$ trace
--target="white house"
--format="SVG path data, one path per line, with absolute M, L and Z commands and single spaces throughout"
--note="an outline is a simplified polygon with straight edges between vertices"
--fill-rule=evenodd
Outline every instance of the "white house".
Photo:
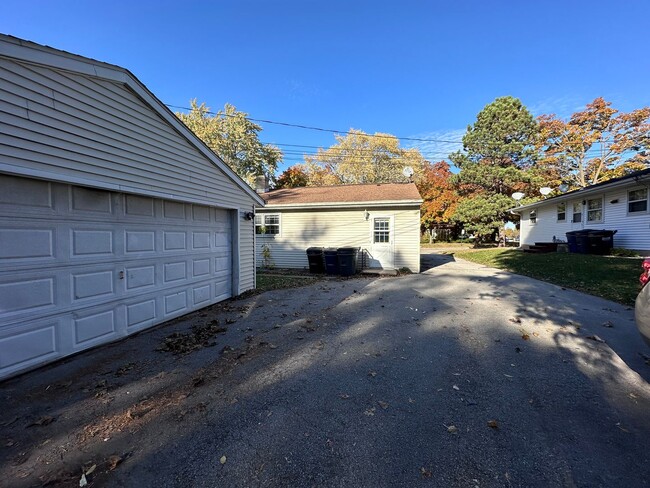
M 650 168 L 571 192 L 512 209 L 516 213 L 521 216 L 520 227 L 520 245 L 532 245 L 536 242 L 550 242 L 554 238 L 566 240 L 566 232 L 583 229 L 615 230 L 614 247 L 624 248 L 641 251 L 646 253 L 650 252 L 650 219 L 649 206 Z
M 264 201 L 195 136 L 129 70 L 4 35 L 0 37 L 0 378 L 122 337 L 240 293 L 255 286 L 254 235 L 253 211 Z
M 266 248 L 266 259 L 279 268 L 308 268 L 306 249 L 310 247 L 359 247 L 362 251 L 357 264 L 371 268 L 397 269 L 405 267 L 416 273 L 420 271 L 420 206 L 423 201 L 414 183 L 401 184 L 374 184 L 292 188 L 270 191 L 261 195 L 266 203 L 265 209 L 257 209 L 256 221 L 256 245 L 258 265 L 266 261 L 262 251 Z

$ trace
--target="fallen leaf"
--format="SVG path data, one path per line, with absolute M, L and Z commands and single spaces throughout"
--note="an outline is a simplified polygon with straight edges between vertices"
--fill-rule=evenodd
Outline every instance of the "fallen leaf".
M 123 460 L 124 459 L 120 456 L 116 455 L 111 455 L 108 459 L 108 466 L 109 470 L 114 470 Z
M 226 463 L 227 459 L 225 455 L 224 455 L 220 458 L 220 462 L 223 466 Z
M 587 336 L 586 339 L 592 340 L 596 342 L 603 343 L 605 343 L 605 341 L 596 335 L 591 335 L 593 336 Z
M 498 423 L 496 420 L 489 420 L 487 423 L 488 426 L 493 429 L 497 429 L 499 428 Z
M 432 476 L 432 472 L 428 470 L 421 466 L 420 471 L 423 478 L 429 478 Z
M 610 321 L 606 321 L 606 322 L 602 324 L 602 326 L 608 328 L 612 328 L 613 326 L 612 322 Z
M 376 377 L 377 373 L 374 371 L 370 371 L 369 370 L 368 375 L 372 377 Z
M 378 401 L 379 406 L 383 409 L 388 409 L 390 403 L 382 401 Z
M 372 407 L 364 411 L 364 414 L 367 416 L 374 416 L 375 414 L 376 408 L 374 407 Z
M 55 418 L 51 416 L 42 416 L 42 417 L 28 425 L 27 427 L 38 426 L 44 426 L 48 425 L 53 422 Z
M 86 476 L 88 476 L 94 472 L 97 466 L 94 463 L 85 473 Z
M 457 385 L 453 385 L 452 388 L 457 391 L 461 390 L 460 389 Z
M 79 486 L 82 487 L 84 487 L 88 485 L 88 483 L 85 474 L 82 474 L 81 478 L 79 482 Z
M 349 399 L 350 397 L 350 395 L 343 393 L 341 394 L 339 394 L 339 398 L 344 399 Z
M 457 433 L 458 430 L 456 426 L 452 425 L 448 426 L 444 426 L 447 428 L 448 433 Z
M 522 323 L 521 318 L 517 317 L 513 317 L 515 318 L 510 318 L 509 321 L 515 323 Z

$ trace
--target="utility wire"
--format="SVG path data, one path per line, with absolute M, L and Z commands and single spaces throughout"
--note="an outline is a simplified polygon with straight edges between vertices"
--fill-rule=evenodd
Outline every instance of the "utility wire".
M 275 121 L 270 120 L 253 118 L 246 116 L 245 119 L 255 122 L 265 123 L 304 129 L 331 133 L 340 134 L 357 135 L 357 133 L 350 131 L 345 131 L 291 123 Z M 363 136 L 379 138 L 404 140 L 408 141 L 429 142 L 445 143 L 458 144 L 462 144 L 462 141 L 457 141 L 438 139 L 431 139 L 419 138 L 403 137 L 388 135 L 364 134 Z M 237 117 L 237 115 L 215 112 L 207 110 L 204 113 L 215 115 L 233 117 Z M 166 107 L 189 111 L 191 111 L 191 108 L 167 104 Z

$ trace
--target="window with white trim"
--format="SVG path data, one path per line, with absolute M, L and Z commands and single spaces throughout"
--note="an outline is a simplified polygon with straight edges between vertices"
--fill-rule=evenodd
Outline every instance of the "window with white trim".
M 258 235 L 271 236 L 280 235 L 280 214 L 257 214 L 255 217 L 255 233 Z
M 603 198 L 598 198 L 594 199 L 587 199 L 587 222 L 602 222 L 603 218 Z
M 557 222 L 566 222 L 566 203 L 559 203 L 557 206 Z
M 373 243 L 390 243 L 390 218 L 375 218 L 373 225 Z
M 582 221 L 582 203 L 580 202 L 573 202 L 572 205 L 572 222 L 575 223 L 581 223 Z
M 628 213 L 646 213 L 648 209 L 648 188 L 641 188 L 628 191 Z
M 529 214 L 529 220 L 530 224 L 534 224 L 538 221 L 537 220 L 536 210 L 531 210 Z

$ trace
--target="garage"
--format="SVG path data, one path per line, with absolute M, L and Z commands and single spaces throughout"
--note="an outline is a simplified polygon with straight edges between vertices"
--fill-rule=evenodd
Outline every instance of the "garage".
M 125 69 L 6 36 L 0 36 L 0 168 L 0 379 L 101 344 L 107 343 L 254 288 L 255 274 L 253 211 L 263 200 L 189 130 L 131 74 Z

